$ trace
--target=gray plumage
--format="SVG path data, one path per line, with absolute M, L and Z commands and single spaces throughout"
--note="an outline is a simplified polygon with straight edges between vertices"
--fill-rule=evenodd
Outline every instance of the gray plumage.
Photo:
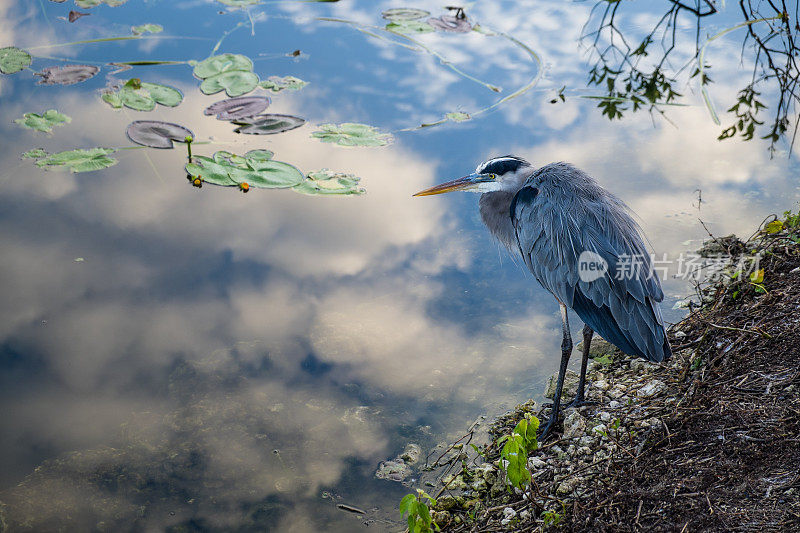
M 561 361 L 550 419 L 542 427 L 541 439 L 547 437 L 558 419 L 563 382 L 573 347 L 567 309 L 572 308 L 584 322 L 581 373 L 575 398 L 569 405 L 578 406 L 588 403 L 584 396 L 588 356 L 593 333 L 597 332 L 624 352 L 658 362 L 670 358 L 671 352 L 658 303 L 663 300 L 663 294 L 641 231 L 622 201 L 604 189 L 585 173 L 567 163 L 553 163 L 535 170 L 525 159 L 504 155 L 481 163 L 473 174 L 420 191 L 416 196 L 432 195 L 457 190 L 469 190 L 482 193 L 479 202 L 481 219 L 493 235 L 513 252 L 518 251 L 531 273 L 560 303 L 562 323 Z
M 583 321 L 624 352 L 658 362 L 668 358 L 671 353 L 666 337 L 663 320 L 658 304 L 664 297 L 639 228 L 622 202 L 600 186 L 587 174 L 567 163 L 553 163 L 535 170 L 527 165 L 528 172 L 518 172 L 519 187 L 516 192 L 501 190 L 482 194 L 479 203 L 482 219 L 493 235 L 510 248 L 518 250 L 529 269 L 540 283 L 562 303 L 574 310 Z M 607 274 L 591 282 L 581 281 L 578 268 L 579 256 L 586 250 L 596 253 L 606 261 L 608 268 Z

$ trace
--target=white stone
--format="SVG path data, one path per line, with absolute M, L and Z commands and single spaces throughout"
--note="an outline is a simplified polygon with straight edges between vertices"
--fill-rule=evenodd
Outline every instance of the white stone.
M 503 514 L 504 518 L 510 519 L 515 517 L 517 516 L 517 512 L 511 507 L 507 507 L 503 509 Z
M 584 433 L 586 425 L 584 419 L 578 411 L 574 410 L 565 417 L 563 437 L 566 438 L 570 438 L 577 437 Z
M 592 385 L 593 388 L 596 388 L 602 391 L 606 391 L 610 388 L 610 384 L 606 381 L 604 379 L 600 379 L 593 382 Z
M 529 470 L 533 471 L 547 467 L 546 466 L 546 462 L 538 457 L 530 457 L 527 463 Z
M 613 400 L 609 402 L 608 407 L 611 409 L 616 409 L 622 406 L 622 405 L 619 401 Z
M 666 388 L 666 385 L 662 382 L 658 380 L 653 380 L 638 390 L 637 395 L 644 398 L 650 397 L 660 392 Z
M 608 422 L 610 421 L 612 417 L 610 413 L 604 411 L 599 413 L 599 418 L 604 422 Z

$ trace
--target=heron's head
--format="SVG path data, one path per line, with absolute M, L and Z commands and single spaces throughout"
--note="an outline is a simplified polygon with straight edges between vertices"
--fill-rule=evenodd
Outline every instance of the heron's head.
M 529 162 L 516 156 L 508 155 L 491 159 L 478 165 L 474 173 L 461 178 L 442 183 L 414 194 L 416 196 L 434 195 L 454 191 L 470 191 L 480 193 L 505 190 L 515 192 L 520 188 L 523 180 L 529 176 L 533 169 Z

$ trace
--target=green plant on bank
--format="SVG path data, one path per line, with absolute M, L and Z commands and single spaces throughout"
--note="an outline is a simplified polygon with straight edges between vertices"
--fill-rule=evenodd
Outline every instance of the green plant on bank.
M 558 526 L 562 519 L 563 515 L 555 511 L 546 511 L 542 513 L 542 517 L 544 522 L 544 527 L 551 526 Z
M 409 533 L 427 533 L 440 530 L 439 526 L 433 521 L 429 506 L 435 506 L 437 501 L 421 489 L 417 489 L 417 494 L 407 494 L 401 501 L 399 508 L 402 517 L 407 515 L 408 529 Z
M 521 489 L 530 484 L 531 474 L 527 466 L 529 454 L 538 448 L 537 432 L 539 425 L 539 419 L 532 415 L 526 415 L 526 417 L 519 421 L 512 433 L 499 439 L 498 444 L 505 443 L 501 451 L 501 468 L 505 471 L 506 477 L 511 487 Z

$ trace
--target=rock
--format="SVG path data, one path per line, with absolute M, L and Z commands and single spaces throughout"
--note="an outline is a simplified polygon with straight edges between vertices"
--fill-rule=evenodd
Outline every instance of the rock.
M 489 464 L 484 464 L 477 467 L 474 472 L 477 477 L 484 479 L 487 485 L 492 485 L 496 482 L 497 478 L 497 473 L 496 469 L 493 465 Z
M 626 391 L 621 387 L 618 385 L 612 389 L 608 391 L 607 390 L 608 397 L 609 396 L 613 398 L 618 399 L 625 395 Z
M 517 512 L 511 507 L 507 507 L 503 509 L 503 514 L 504 518 L 513 518 L 517 516 Z
M 523 509 L 519 514 L 520 519 L 524 522 L 529 520 L 531 516 L 530 512 L 526 509 Z
M 448 490 L 459 489 L 463 490 L 469 487 L 460 474 L 451 474 L 440 479 L 442 483 Z
M 561 396 L 562 400 L 568 400 L 575 396 L 579 379 L 579 375 L 571 370 L 567 370 L 564 381 Z M 544 396 L 550 399 L 554 399 L 558 375 L 554 373 L 548 380 L 545 390 Z
M 589 357 L 593 359 L 598 357 L 602 357 L 606 355 L 612 355 L 619 350 L 612 344 L 596 334 L 592 338 L 589 351 Z M 577 350 L 582 354 L 583 346 L 583 342 L 581 341 L 576 346 Z
M 605 391 L 609 389 L 610 385 L 607 381 L 603 379 L 600 379 L 593 382 L 592 385 L 593 388 L 596 388 L 601 391 Z
M 563 495 L 570 494 L 575 490 L 582 480 L 582 477 L 575 476 L 567 479 L 561 482 L 558 486 L 556 490 L 557 493 Z
M 608 408 L 612 409 L 616 409 L 622 406 L 622 405 L 619 401 L 613 400 L 608 403 Z
M 585 420 L 577 410 L 570 410 L 573 411 L 566 415 L 564 422 L 564 427 L 563 438 L 569 438 L 578 437 L 584 433 L 586 425 Z
M 530 457 L 527 464 L 529 471 L 533 472 L 536 470 L 541 469 L 546 467 L 546 462 L 538 457 Z
M 404 451 L 399 457 L 407 464 L 414 464 L 418 462 L 420 458 L 422 451 L 420 446 L 413 443 L 409 443 L 406 447 Z
M 662 382 L 658 380 L 653 380 L 638 390 L 637 395 L 644 398 L 650 397 L 660 392 L 666 388 L 666 385 Z
M 593 436 L 587 435 L 580 438 L 579 443 L 582 446 L 589 447 L 593 446 L 595 444 L 596 440 Z
M 449 511 L 459 506 L 460 504 L 459 499 L 455 497 L 448 495 L 440 497 L 437 501 L 437 508 L 445 511 Z
M 650 365 L 644 360 L 640 359 L 637 359 L 630 362 L 630 367 L 631 371 L 638 372 L 642 372 L 648 370 Z
M 451 515 L 446 511 L 437 511 L 433 513 L 433 519 L 436 524 L 440 527 L 446 527 L 450 523 L 451 519 Z
M 604 411 L 599 413 L 599 417 L 602 422 L 606 423 L 610 421 L 612 417 L 610 413 Z
M 395 459 L 393 460 L 381 462 L 375 474 L 378 479 L 384 479 L 392 481 L 402 482 L 413 473 L 411 469 L 404 461 Z
M 681 331 L 675 331 L 674 333 L 674 337 L 677 338 L 682 338 L 686 337 L 687 334 L 685 332 Z M 800 267 L 794 270 L 796 270 L 800 271 Z

